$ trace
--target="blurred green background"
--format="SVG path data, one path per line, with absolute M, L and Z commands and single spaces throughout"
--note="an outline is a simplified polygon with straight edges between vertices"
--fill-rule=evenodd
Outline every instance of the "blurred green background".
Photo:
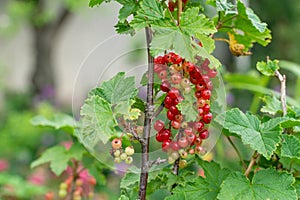
M 42 194 L 32 198 L 33 194 L 41 194 L 49 188 L 57 186 L 50 184 L 54 179 L 47 170 L 33 170 L 28 166 L 45 148 L 70 140 L 70 136 L 62 131 L 54 131 L 50 129 L 33 127 L 30 123 L 31 118 L 38 114 L 49 116 L 57 112 L 63 112 L 77 117 L 79 108 L 90 89 L 97 85 L 99 78 L 106 68 L 102 64 L 106 62 L 94 56 L 89 59 L 85 68 L 81 68 L 81 63 L 96 45 L 110 38 L 105 44 L 112 48 L 99 48 L 103 57 L 116 58 L 127 50 L 128 52 L 145 46 L 143 33 L 138 34 L 134 40 L 127 36 L 118 37 L 116 43 L 114 27 L 117 21 L 118 7 L 117 3 L 106 4 L 98 8 L 89 8 L 86 0 L 0 0 L 0 197 L 3 199 L 16 191 L 4 186 L 8 178 L 15 184 L 21 199 L 35 199 L 42 198 Z M 282 72 L 287 75 L 288 95 L 296 102 L 300 102 L 300 66 L 296 63 L 300 63 L 300 1 L 296 0 L 276 1 L 265 0 L 255 1 L 248 2 L 252 8 L 263 21 L 267 22 L 272 32 L 273 40 L 271 44 L 265 48 L 257 45 L 252 49 L 253 55 L 237 59 L 230 55 L 227 45 L 219 42 L 215 54 L 224 65 L 222 71 L 227 93 L 227 107 L 237 106 L 244 110 L 249 110 L 254 113 L 259 112 L 261 103 L 258 97 L 267 92 L 266 87 L 277 91 L 279 84 L 276 79 L 262 78 L 255 69 L 256 61 L 265 60 L 268 55 L 273 59 L 285 60 L 289 62 L 282 62 Z M 232 168 L 237 168 L 237 157 L 226 138 L 220 137 L 211 155 L 217 160 Z M 112 173 L 107 175 L 109 184 L 97 188 L 99 195 L 97 199 L 115 199 L 118 194 L 118 181 L 120 177 Z M 138 51 L 134 51 L 120 67 L 126 71 L 131 67 L 145 62 Z M 44 177 L 48 180 L 40 180 L 46 188 L 38 189 L 31 185 L 33 176 L 39 178 Z M 242 146 L 239 141 L 235 141 L 238 147 L 245 156 L 249 156 L 247 148 Z M 80 79 L 77 75 L 80 69 Z M 6 199 L 17 199 L 11 197 Z M 249 88 L 249 84 L 254 86 Z

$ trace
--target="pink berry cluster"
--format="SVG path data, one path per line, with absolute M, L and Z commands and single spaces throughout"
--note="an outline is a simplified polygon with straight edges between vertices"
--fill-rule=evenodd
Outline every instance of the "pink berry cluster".
M 209 59 L 204 59 L 199 66 L 185 60 L 177 54 L 171 52 L 163 56 L 159 56 L 154 59 L 154 71 L 158 76 L 161 79 L 160 90 L 166 94 L 164 101 L 164 106 L 167 111 L 166 117 L 169 121 L 165 124 L 162 120 L 157 120 L 154 125 L 154 129 L 157 131 L 156 138 L 157 141 L 162 143 L 162 150 L 169 153 L 169 162 L 171 163 L 180 158 L 186 158 L 188 154 L 192 154 L 196 153 L 200 154 L 204 154 L 205 150 L 201 145 L 203 140 L 207 139 L 209 136 L 208 125 L 211 121 L 213 116 L 210 110 L 210 101 L 213 85 L 211 79 L 217 75 L 217 70 L 208 68 L 209 63 Z M 186 121 L 184 116 L 178 108 L 177 105 L 184 100 L 184 95 L 195 95 L 197 101 L 193 103 L 198 113 L 197 118 L 193 121 Z M 173 137 L 172 131 L 178 133 Z
M 111 143 L 112 147 L 112 149 L 111 153 L 114 158 L 114 162 L 117 163 L 121 163 L 123 161 L 127 164 L 131 164 L 133 161 L 132 155 L 135 153 L 133 146 L 127 146 L 124 150 L 122 147 L 122 139 L 120 138 L 114 138 Z

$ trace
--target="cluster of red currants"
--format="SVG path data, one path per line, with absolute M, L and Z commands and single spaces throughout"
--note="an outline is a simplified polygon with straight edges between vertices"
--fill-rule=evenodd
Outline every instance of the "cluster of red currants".
M 166 96 L 164 100 L 164 106 L 167 111 L 167 119 L 170 120 L 166 123 L 158 119 L 154 124 L 154 128 L 157 132 L 156 137 L 157 142 L 162 142 L 162 150 L 169 153 L 169 162 L 171 163 L 180 158 L 186 158 L 188 154 L 192 154 L 196 153 L 201 154 L 205 154 L 205 150 L 201 145 L 203 140 L 207 139 L 209 135 L 208 129 L 208 125 L 211 121 L 213 116 L 210 110 L 210 101 L 213 85 L 210 79 L 215 77 L 217 73 L 216 69 L 209 69 L 209 59 L 204 59 L 199 66 L 185 60 L 177 54 L 171 52 L 163 56 L 159 56 L 154 59 L 154 71 L 161 80 L 160 89 L 161 91 L 166 93 Z M 177 106 L 183 100 L 185 95 L 195 95 L 197 100 L 193 105 L 198 114 L 197 118 L 192 121 L 187 121 Z M 180 161 L 185 163 L 185 161 Z
M 126 164 L 131 164 L 133 161 L 132 155 L 135 153 L 133 146 L 128 146 L 124 149 L 122 149 L 122 139 L 120 138 L 114 138 L 112 141 L 111 146 L 112 144 L 112 150 L 111 152 L 115 159 L 114 160 L 115 163 L 122 163 L 120 162 L 125 161 Z

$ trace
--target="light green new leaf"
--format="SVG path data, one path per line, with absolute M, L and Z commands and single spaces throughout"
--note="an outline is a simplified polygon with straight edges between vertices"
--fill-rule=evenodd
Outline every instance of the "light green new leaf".
M 85 102 L 81 109 L 80 113 L 82 117 L 81 122 L 82 125 L 80 131 L 81 138 L 85 144 L 92 148 L 100 139 L 105 145 L 110 137 L 116 134 L 115 127 L 118 125 L 112 111 L 111 106 L 107 101 L 100 97 L 95 95 L 88 98 Z
M 127 196 L 123 195 L 121 195 L 118 200 L 130 200 Z
M 192 7 L 183 12 L 182 13 L 180 22 L 180 26 L 181 28 L 192 36 L 194 36 L 198 34 L 202 34 L 207 35 L 215 33 L 217 31 L 212 21 L 210 21 L 204 14 L 200 14 L 199 16 L 199 8 L 197 7 Z
M 135 77 L 125 77 L 125 73 L 124 72 L 120 72 L 108 81 L 104 81 L 100 87 L 102 92 L 105 96 L 105 100 L 113 104 L 117 104 L 123 101 L 127 100 L 136 96 L 137 94 L 137 90 L 135 84 Z
M 35 126 L 50 127 L 51 127 L 57 130 L 62 129 L 72 133 L 74 132 L 74 128 L 78 125 L 76 125 L 76 121 L 70 116 L 65 114 L 54 114 L 52 118 L 51 119 L 47 119 L 45 116 L 39 115 L 36 116 L 31 119 L 31 124 Z
M 257 150 L 261 154 L 269 160 L 271 156 L 276 149 L 276 147 L 280 141 L 280 133 L 283 131 L 279 124 L 281 120 L 270 120 L 261 124 L 260 120 L 256 116 L 248 113 L 245 114 L 238 109 L 234 108 L 226 112 L 225 122 L 223 126 L 231 132 L 236 134 L 240 136 L 244 144 L 248 144 L 253 150 Z
M 281 150 L 281 156 L 285 157 L 294 158 L 299 158 L 300 160 L 300 140 L 296 137 L 292 135 L 289 135 L 285 134 L 283 135 L 282 136 L 283 140 Z
M 261 100 L 265 103 L 264 107 L 263 105 L 260 111 L 266 113 L 273 115 L 274 115 L 278 112 L 282 110 L 281 106 L 281 102 L 274 96 L 265 95 Z
M 195 103 L 197 100 L 194 94 L 195 93 L 191 91 L 191 92 L 187 94 L 183 94 L 184 100 L 180 102 L 177 106 L 177 107 L 181 112 L 184 117 L 185 121 L 190 122 L 188 121 L 192 121 L 198 117 L 198 114 L 197 109 L 194 105 L 194 101 Z
M 279 61 L 277 60 L 268 60 L 267 62 L 261 61 L 262 62 L 257 62 L 256 66 L 257 70 L 261 72 L 263 75 L 268 76 L 275 76 L 275 71 L 279 70 Z
M 276 200 L 293 200 L 297 199 L 296 189 L 292 185 L 295 180 L 292 175 L 284 172 L 278 172 L 273 169 L 267 169 L 265 170 L 261 170 L 256 173 L 251 181 L 245 177 L 242 173 L 238 172 L 234 172 L 226 178 L 222 185 L 221 191 L 218 196 L 218 199 L 223 200 L 233 200 L 231 199 L 240 200 L 265 200 L 269 199 Z

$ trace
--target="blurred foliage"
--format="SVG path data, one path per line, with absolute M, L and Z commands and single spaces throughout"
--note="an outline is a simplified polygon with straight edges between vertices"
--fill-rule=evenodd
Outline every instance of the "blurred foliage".
M 253 52 L 254 52 L 252 62 L 252 67 L 259 60 L 265 59 L 269 54 L 272 58 L 283 59 L 293 61 L 300 64 L 300 48 L 299 50 L 300 42 L 299 36 L 300 32 L 300 1 L 298 0 L 275 1 L 263 0 L 258 1 L 250 1 L 251 6 L 256 13 L 265 21 L 268 23 L 269 27 L 272 31 L 273 40 L 268 46 L 263 48 L 257 45 L 254 47 Z

